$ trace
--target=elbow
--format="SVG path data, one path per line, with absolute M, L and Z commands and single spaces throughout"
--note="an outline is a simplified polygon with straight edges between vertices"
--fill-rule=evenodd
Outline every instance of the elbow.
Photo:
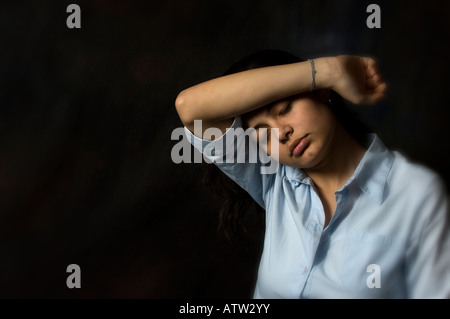
M 180 92 L 177 97 L 175 101 L 175 107 L 179 117 L 182 122 L 184 126 L 189 126 L 194 122 L 192 112 L 188 111 L 190 110 L 189 103 L 189 99 L 188 95 L 185 90 L 181 92 Z

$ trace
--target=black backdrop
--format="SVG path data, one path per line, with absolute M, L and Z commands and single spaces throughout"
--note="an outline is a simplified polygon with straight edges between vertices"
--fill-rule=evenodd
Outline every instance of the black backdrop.
M 439 172 L 448 184 L 450 177 L 448 148 L 449 76 L 450 1 L 444 1 L 331 1 L 243 1 L 73 1 L 81 6 L 81 29 L 66 28 L 68 1 L 1 1 L 0 13 L 0 298 L 246 298 L 251 296 L 261 248 L 261 233 L 250 218 L 246 223 L 254 236 L 247 242 L 230 247 L 217 232 L 217 210 L 220 203 L 199 186 L 200 164 L 173 164 L 170 151 L 177 141 L 171 141 L 171 132 L 181 126 L 174 107 L 174 100 L 181 89 L 221 74 L 232 62 L 256 50 L 271 48 L 286 50 L 306 58 L 345 53 L 370 55 L 377 59 L 389 85 L 388 98 L 375 106 L 356 109 L 388 146 Z M 381 6 L 381 29 L 368 29 L 366 7 L 372 2 Z M 68 289 L 66 267 L 73 263 L 81 266 L 81 289 Z

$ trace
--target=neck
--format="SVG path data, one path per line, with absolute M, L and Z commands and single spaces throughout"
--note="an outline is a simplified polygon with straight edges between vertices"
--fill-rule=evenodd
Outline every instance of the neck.
M 314 167 L 304 170 L 313 181 L 315 185 L 320 189 L 334 192 L 342 187 L 353 174 L 356 168 L 364 155 L 366 150 L 342 127 L 340 123 L 337 123 L 333 140 L 330 145 L 330 148 L 322 161 Z

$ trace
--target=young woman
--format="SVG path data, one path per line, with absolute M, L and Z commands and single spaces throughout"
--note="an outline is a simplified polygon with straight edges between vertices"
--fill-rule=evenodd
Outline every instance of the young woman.
M 386 85 L 381 78 L 374 60 L 366 57 L 348 56 L 329 57 L 303 61 L 292 55 L 281 51 L 263 51 L 247 57 L 235 64 L 224 76 L 207 81 L 182 91 L 176 99 L 176 109 L 185 127 L 188 139 L 265 210 L 265 240 L 254 294 L 254 298 L 450 298 L 450 235 L 448 202 L 443 183 L 438 175 L 426 168 L 410 162 L 398 152 L 389 151 L 377 137 L 355 127 L 344 111 L 338 95 L 355 104 L 374 104 L 384 97 Z M 261 174 L 261 162 L 236 163 L 222 159 L 249 149 L 241 145 L 247 139 L 241 139 L 234 145 L 234 136 L 227 138 L 230 133 L 243 132 L 235 129 L 240 127 L 267 131 L 266 152 L 271 155 L 273 145 L 277 146 L 276 156 L 280 164 L 274 174 Z M 203 133 L 210 128 L 218 128 L 222 135 L 203 140 Z M 202 120 L 202 129 L 194 128 L 195 120 Z

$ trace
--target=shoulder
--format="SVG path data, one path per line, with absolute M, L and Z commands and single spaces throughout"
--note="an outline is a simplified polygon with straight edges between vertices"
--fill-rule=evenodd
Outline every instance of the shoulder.
M 414 161 L 397 151 L 393 151 L 394 160 L 390 174 L 389 179 L 391 183 L 395 183 L 408 189 L 416 188 L 425 191 L 428 187 L 432 190 L 440 190 L 445 188 L 443 179 L 436 171 L 425 165 Z
M 423 164 L 415 162 L 398 152 L 393 151 L 394 159 L 387 181 L 385 188 L 387 195 L 382 210 L 395 221 L 397 234 L 406 234 L 410 247 L 414 247 L 420 245 L 420 241 L 426 239 L 430 233 L 438 234 L 440 233 L 448 235 L 448 229 L 450 214 L 449 198 L 446 185 L 442 177 L 435 171 Z
M 398 152 L 394 151 L 394 161 L 388 179 L 387 185 L 389 192 L 390 202 L 393 206 L 400 205 L 405 211 L 409 211 L 419 221 L 425 222 L 432 216 L 437 214 L 442 216 L 447 215 L 449 198 L 446 185 L 442 177 L 435 171 L 425 165 L 413 161 Z

